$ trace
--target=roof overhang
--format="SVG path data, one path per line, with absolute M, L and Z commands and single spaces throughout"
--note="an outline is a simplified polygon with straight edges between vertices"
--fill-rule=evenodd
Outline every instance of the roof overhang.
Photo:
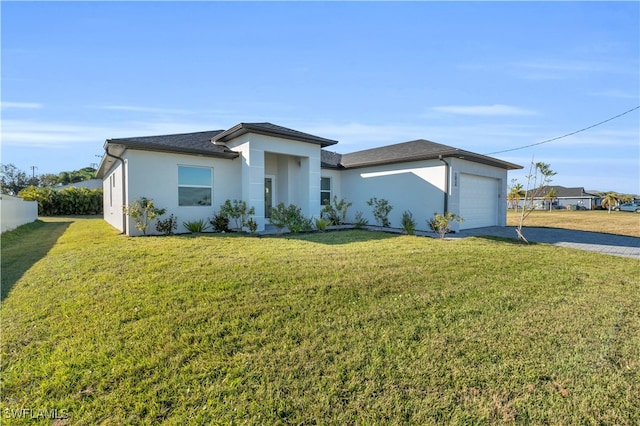
M 115 141 L 109 139 L 104 143 L 105 154 L 104 154 L 96 174 L 96 178 L 103 178 L 109 170 L 113 167 L 115 163 L 128 149 L 142 151 L 170 153 L 175 153 L 180 154 L 229 159 L 234 159 L 240 156 L 238 152 L 227 150 L 223 152 L 214 152 L 193 148 L 175 146 L 159 145 L 152 145 L 145 143 L 138 143 L 134 141 L 125 141 L 121 140 Z
M 330 146 L 339 143 L 337 141 L 316 136 L 273 125 L 265 126 L 270 123 L 241 123 L 213 137 L 211 141 L 216 144 L 223 144 L 245 134 L 250 133 L 281 138 L 286 139 L 305 142 L 319 145 L 322 147 Z
M 448 151 L 444 151 L 422 155 L 415 155 L 404 157 L 399 157 L 365 162 L 343 163 L 344 168 L 350 169 L 376 166 L 419 161 L 446 159 L 454 158 L 509 170 L 518 170 L 523 168 L 522 166 L 490 157 L 458 149 Z

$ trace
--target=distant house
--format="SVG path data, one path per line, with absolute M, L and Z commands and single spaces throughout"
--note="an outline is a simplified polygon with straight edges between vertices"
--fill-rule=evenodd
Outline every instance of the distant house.
M 73 187 L 77 188 L 98 189 L 103 189 L 103 179 L 90 179 L 88 180 L 82 181 L 54 187 L 54 189 L 59 190 L 65 189 Z
M 403 211 L 411 211 L 418 224 L 418 229 L 427 229 L 427 221 L 435 213 L 452 212 L 464 218 L 464 222 L 455 225 L 453 230 L 506 225 L 506 201 L 507 171 L 523 167 L 505 161 L 425 140 L 418 140 L 345 154 L 327 151 L 338 142 L 269 123 L 241 123 L 229 129 L 182 134 L 109 139 L 104 144 L 105 153 L 96 176 L 103 180 L 105 221 L 128 235 L 138 234 L 130 219 L 123 215 L 122 207 L 141 197 L 151 198 L 157 206 L 178 217 L 180 222 L 210 218 L 226 200 L 242 200 L 255 209 L 254 219 L 260 232 L 268 225 L 271 209 L 279 203 L 298 205 L 306 217 L 319 218 L 323 203 L 336 196 L 352 202 L 347 220 L 353 222 L 358 211 L 371 223 L 375 223 L 368 200 L 373 197 L 388 199 L 393 208 L 389 216 L 392 226 L 399 227 Z
M 549 209 L 549 202 L 552 202 L 552 208 L 562 209 L 575 208 L 582 210 L 591 210 L 599 208 L 601 204 L 602 197 L 596 194 L 586 192 L 583 187 L 577 187 L 569 188 L 561 186 L 548 186 L 542 193 L 542 195 L 534 200 L 535 209 Z M 552 200 L 546 197 L 551 190 L 556 190 L 556 197 Z

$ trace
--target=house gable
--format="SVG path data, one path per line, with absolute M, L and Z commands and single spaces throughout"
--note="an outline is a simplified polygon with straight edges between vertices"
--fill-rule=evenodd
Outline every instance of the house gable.
M 338 143 L 338 141 L 323 138 L 270 123 L 265 122 L 263 123 L 241 123 L 223 132 L 214 135 L 211 140 L 215 145 L 224 144 L 245 134 L 250 133 L 272 137 L 316 144 L 322 147 L 333 145 Z

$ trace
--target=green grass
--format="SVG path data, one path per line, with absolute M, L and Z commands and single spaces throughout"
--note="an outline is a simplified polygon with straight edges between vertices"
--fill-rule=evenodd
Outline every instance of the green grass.
M 605 210 L 581 211 L 553 210 L 551 211 L 534 211 L 525 219 L 524 227 L 545 227 L 569 229 L 640 237 L 640 214 L 629 212 L 614 212 L 609 213 Z M 520 220 L 521 212 L 516 212 L 510 209 L 507 213 L 507 226 L 517 226 Z
M 289 237 L 256 237 L 217 235 L 124 238 L 99 219 L 69 219 L 56 222 L 47 220 L 21 232 L 21 238 L 2 235 L 3 275 L 17 268 L 15 283 L 2 304 L 1 378 L 3 424 L 19 423 L 6 414 L 19 408 L 66 410 L 69 424 L 442 424 L 640 424 L 640 293 L 637 279 L 638 261 L 544 245 L 523 245 L 507 240 L 485 239 L 443 240 L 360 231 L 345 231 Z M 5 263 L 5 252 L 15 250 L 24 239 L 44 242 L 38 257 Z

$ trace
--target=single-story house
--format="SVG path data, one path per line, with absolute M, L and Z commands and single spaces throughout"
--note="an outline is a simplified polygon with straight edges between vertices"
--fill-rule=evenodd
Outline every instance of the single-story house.
M 551 185 L 544 188 L 540 197 L 533 200 L 536 209 L 549 210 L 549 203 L 552 202 L 552 208 L 560 209 L 575 208 L 586 210 L 598 209 L 601 205 L 602 197 L 596 194 L 586 192 L 583 187 L 575 187 L 569 188 L 555 185 Z M 555 191 L 555 197 L 551 201 L 547 195 L 551 191 Z
M 451 212 L 462 217 L 465 221 L 454 225 L 454 230 L 506 225 L 506 204 L 507 172 L 521 166 L 497 159 L 425 140 L 417 140 L 345 154 L 340 154 L 327 150 L 338 142 L 269 123 L 241 123 L 229 129 L 170 135 L 107 139 L 104 146 L 105 152 L 96 176 L 103 179 L 105 220 L 127 235 L 138 235 L 133 222 L 123 214 L 123 207 L 142 197 L 153 199 L 155 205 L 178 217 L 178 223 L 212 217 L 226 200 L 242 200 L 255 209 L 254 219 L 260 232 L 268 225 L 271 208 L 279 203 L 298 205 L 306 217 L 320 217 L 323 201 L 337 196 L 352 203 L 347 220 L 353 222 L 358 211 L 372 224 L 376 223 L 367 201 L 373 197 L 387 199 L 393 208 L 389 216 L 392 226 L 399 227 L 403 211 L 411 211 L 419 229 L 428 229 L 427 221 L 436 213 Z

